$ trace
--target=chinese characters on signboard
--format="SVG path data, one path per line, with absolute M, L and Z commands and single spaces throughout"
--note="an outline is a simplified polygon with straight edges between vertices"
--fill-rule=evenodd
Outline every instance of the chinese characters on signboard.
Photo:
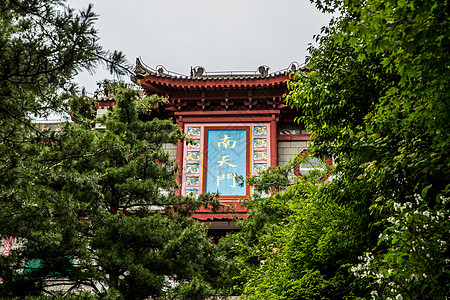
M 223 196 L 246 196 L 246 188 L 245 183 L 243 186 L 239 185 L 236 179 L 238 175 L 246 179 L 247 161 L 247 129 L 209 129 L 207 132 L 207 160 L 206 183 L 206 192 L 218 192 Z

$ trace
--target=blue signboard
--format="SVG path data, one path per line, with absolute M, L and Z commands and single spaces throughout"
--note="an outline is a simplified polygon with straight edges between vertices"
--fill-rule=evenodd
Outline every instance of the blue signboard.
M 206 192 L 218 192 L 223 196 L 246 196 L 246 185 L 240 186 L 236 180 L 237 175 L 246 178 L 247 154 L 247 133 L 246 129 L 209 129 L 207 132 L 207 159 L 206 182 Z

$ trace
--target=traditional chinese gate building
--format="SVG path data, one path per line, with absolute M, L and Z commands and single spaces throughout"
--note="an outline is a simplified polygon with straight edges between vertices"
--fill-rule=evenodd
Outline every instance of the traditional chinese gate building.
M 189 143 L 179 141 L 177 145 L 167 145 L 167 150 L 175 157 L 181 170 L 180 183 L 180 194 L 194 197 L 202 193 L 217 192 L 221 193 L 220 201 L 235 208 L 234 214 L 241 218 L 245 218 L 247 214 L 245 207 L 238 205 L 239 200 L 250 196 L 253 192 L 252 187 L 237 185 L 236 176 L 245 177 L 255 175 L 270 166 L 284 165 L 295 155 L 307 148 L 307 142 L 310 136 L 293 120 L 299 113 L 286 105 L 283 95 L 287 92 L 286 82 L 289 71 L 298 69 L 297 64 L 292 64 L 288 69 L 269 74 L 269 68 L 261 65 L 256 72 L 221 72 L 207 73 L 203 67 L 192 68 L 189 77 L 170 72 L 160 65 L 155 70 L 146 66 L 138 59 L 136 64 L 136 77 L 132 79 L 141 86 L 148 95 L 157 94 L 168 98 L 168 102 L 161 105 L 156 113 L 158 118 L 170 118 L 177 123 L 189 139 Z M 194 217 L 204 222 L 210 223 L 210 232 L 213 236 L 220 237 L 222 231 L 230 231 L 236 228 L 232 220 L 233 215 L 228 212 L 212 214 L 209 210 L 204 209 L 197 212 Z

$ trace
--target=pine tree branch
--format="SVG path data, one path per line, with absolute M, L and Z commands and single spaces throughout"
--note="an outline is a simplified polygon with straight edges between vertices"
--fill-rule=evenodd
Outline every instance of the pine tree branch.
M 4 107 L 0 105 L 0 109 L 9 115 L 14 119 L 18 121 L 26 126 L 30 128 L 34 131 L 38 133 L 39 135 L 44 137 L 48 137 L 48 136 L 34 126 L 33 126 L 28 122 L 25 121 L 21 118 L 15 115 L 8 110 L 4 108 Z
M 71 159 L 75 159 L 92 157 L 96 156 L 105 152 L 106 152 L 106 149 L 102 149 L 100 150 L 99 150 L 94 153 L 87 154 L 81 155 L 76 155 L 68 156 L 60 158 L 46 159 L 40 160 L 41 162 L 60 161 Z

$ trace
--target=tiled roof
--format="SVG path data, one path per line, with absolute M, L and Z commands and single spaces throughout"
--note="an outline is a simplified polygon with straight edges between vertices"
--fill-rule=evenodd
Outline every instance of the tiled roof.
M 137 57 L 135 72 L 136 76 L 132 79 L 137 83 L 137 80 L 150 76 L 154 78 L 167 79 L 172 79 L 182 81 L 189 81 L 196 80 L 200 81 L 215 80 L 219 81 L 224 80 L 245 80 L 266 79 L 278 77 L 286 77 L 289 72 L 299 70 L 307 71 L 308 69 L 304 67 L 300 68 L 297 63 L 293 63 L 286 69 L 271 73 L 268 72 L 270 68 L 266 66 L 260 66 L 257 71 L 252 72 L 250 71 L 240 71 L 218 72 L 208 72 L 202 67 L 196 67 L 191 69 L 191 73 L 189 76 L 169 71 L 162 66 L 157 66 L 155 70 L 147 66 Z

